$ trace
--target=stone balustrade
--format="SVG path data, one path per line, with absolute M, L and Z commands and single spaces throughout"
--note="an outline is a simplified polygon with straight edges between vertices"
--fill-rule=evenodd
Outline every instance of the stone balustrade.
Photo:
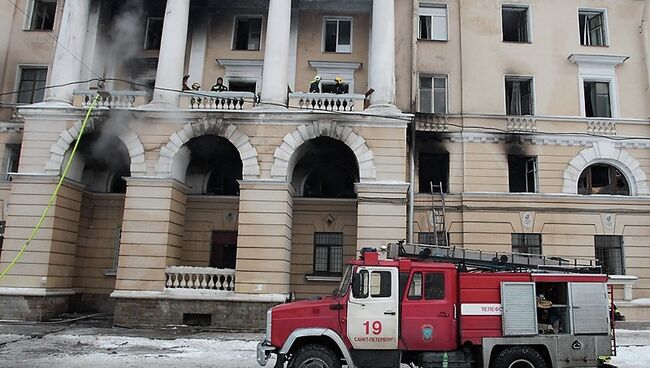
M 223 110 L 247 110 L 257 106 L 257 98 L 255 94 L 251 92 L 241 92 L 229 91 L 217 92 L 195 91 L 187 91 L 180 94 L 180 109 Z
M 165 287 L 168 289 L 186 289 L 203 290 L 226 291 L 230 292 L 234 291 L 235 285 L 235 269 L 220 269 L 209 267 L 175 266 L 168 266 L 165 272 L 166 278 Z
M 609 275 L 608 285 L 622 286 L 623 290 L 623 301 L 631 301 L 633 298 L 632 287 L 639 277 L 628 275 Z
M 289 108 L 295 108 L 313 110 L 321 110 L 341 112 L 362 111 L 364 110 L 365 95 L 361 94 L 342 94 L 320 93 L 308 93 L 298 92 L 289 94 Z
M 95 107 L 123 109 L 138 107 L 150 103 L 151 97 L 149 93 L 145 91 L 135 91 L 116 90 L 112 91 L 107 91 L 106 94 L 102 94 Z M 73 94 L 73 105 L 76 107 L 89 108 L 98 92 L 97 90 L 76 90 Z

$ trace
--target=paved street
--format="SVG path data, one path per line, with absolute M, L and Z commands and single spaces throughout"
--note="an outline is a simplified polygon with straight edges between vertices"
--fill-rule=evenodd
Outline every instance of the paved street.
M 143 330 L 104 327 L 106 322 L 88 322 L 72 325 L 0 325 L 0 366 L 15 368 L 77 368 L 98 366 L 104 368 L 129 368 L 134 367 L 177 368 L 224 367 L 249 368 L 258 367 L 255 360 L 255 345 L 262 335 L 245 333 L 198 332 L 185 329 Z M 647 368 L 650 361 L 650 331 L 639 331 L 619 330 L 619 356 L 612 361 L 620 368 Z

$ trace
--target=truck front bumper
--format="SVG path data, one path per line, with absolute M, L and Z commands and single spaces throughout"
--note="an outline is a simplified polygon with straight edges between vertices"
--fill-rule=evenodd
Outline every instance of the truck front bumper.
M 266 366 L 267 363 L 271 353 L 277 350 L 276 349 L 276 348 L 269 344 L 271 343 L 267 341 L 263 341 L 257 344 L 257 361 L 260 366 Z

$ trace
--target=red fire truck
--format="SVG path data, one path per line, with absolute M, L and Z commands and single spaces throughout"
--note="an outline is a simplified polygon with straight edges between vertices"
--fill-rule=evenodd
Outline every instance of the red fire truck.
M 317 300 L 299 301 L 276 306 L 268 310 L 265 340 L 258 344 L 257 361 L 264 367 L 273 353 L 277 357 L 275 367 L 306 368 L 373 367 L 398 367 L 402 364 L 425 368 L 541 368 L 596 367 L 600 356 L 613 355 L 613 330 L 608 299 L 607 278 L 593 260 L 577 260 L 511 253 L 499 254 L 448 247 L 399 244 L 392 244 L 380 251 L 388 253 L 385 261 L 375 249 L 363 249 L 359 259 L 351 261 L 346 265 L 340 285 L 332 295 Z

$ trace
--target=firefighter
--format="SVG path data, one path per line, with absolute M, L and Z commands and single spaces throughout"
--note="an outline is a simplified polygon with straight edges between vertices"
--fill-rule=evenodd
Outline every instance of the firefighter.
M 334 93 L 337 94 L 342 94 L 346 93 L 346 87 L 343 83 L 343 81 L 342 77 L 338 76 L 335 78 Z
M 211 92 L 219 92 L 228 91 L 228 87 L 223 84 L 223 79 L 222 77 L 218 77 L 217 79 L 217 83 L 211 87 Z
M 312 81 L 310 83 L 309 88 L 309 92 L 312 93 L 320 93 L 322 92 L 322 88 L 321 81 L 322 80 L 321 76 L 317 75 L 316 75 Z

